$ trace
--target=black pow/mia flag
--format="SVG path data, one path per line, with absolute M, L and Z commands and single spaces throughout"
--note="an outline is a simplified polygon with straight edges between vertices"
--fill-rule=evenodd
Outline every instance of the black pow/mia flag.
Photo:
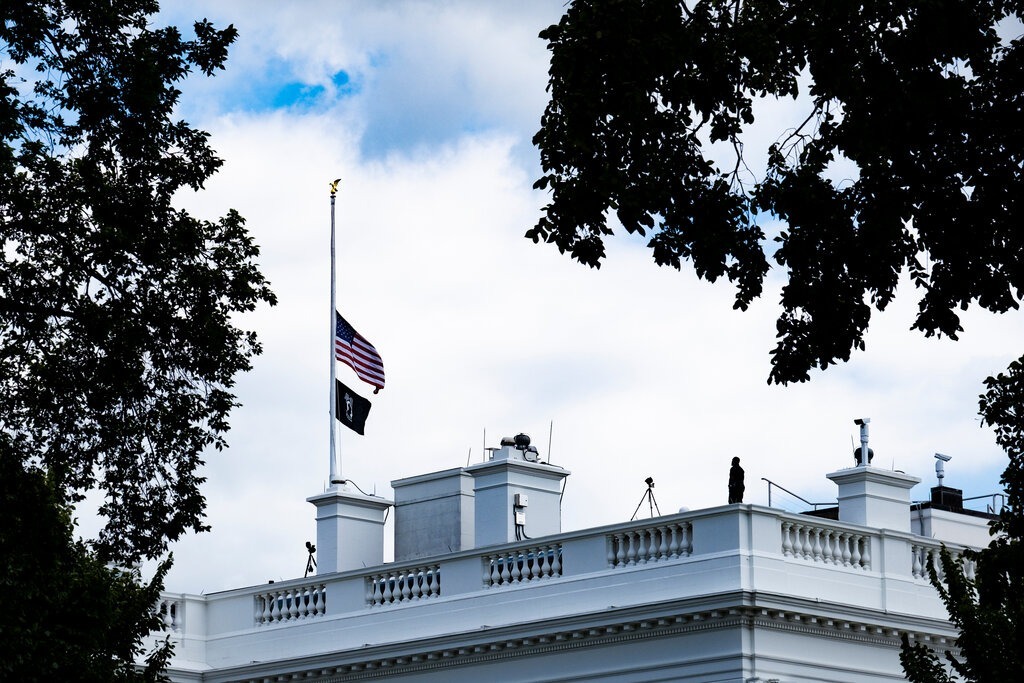
M 371 407 L 371 402 L 367 399 L 360 396 L 343 384 L 340 380 L 336 380 L 336 418 L 346 426 L 360 435 L 364 435 L 365 422 Z

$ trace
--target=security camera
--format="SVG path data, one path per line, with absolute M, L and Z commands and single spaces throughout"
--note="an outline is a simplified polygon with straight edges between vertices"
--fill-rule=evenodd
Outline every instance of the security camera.
M 951 460 L 952 456 L 946 455 L 939 453 L 935 453 L 934 456 L 935 458 L 944 462 L 948 462 Z
M 861 426 L 869 424 L 872 420 L 869 418 L 859 418 L 854 420 L 855 424 Z

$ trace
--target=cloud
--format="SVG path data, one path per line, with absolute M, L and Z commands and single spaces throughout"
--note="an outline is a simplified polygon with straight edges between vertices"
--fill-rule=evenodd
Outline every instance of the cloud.
M 183 85 L 186 96 L 181 110 L 186 116 L 257 110 L 298 104 L 326 107 L 341 104 L 366 123 L 360 151 L 372 157 L 382 157 L 393 151 L 457 140 L 461 135 L 495 129 L 534 132 L 545 102 L 544 80 L 536 78 L 546 70 L 545 44 L 536 37 L 540 29 L 560 18 L 561 2 L 519 2 L 514 7 L 468 2 L 399 2 L 365 3 L 308 2 L 302 4 L 237 2 L 205 3 L 177 3 L 160 18 L 184 26 L 193 17 L 207 13 L 217 26 L 235 24 L 240 36 L 232 49 L 228 69 L 212 80 L 195 79 Z

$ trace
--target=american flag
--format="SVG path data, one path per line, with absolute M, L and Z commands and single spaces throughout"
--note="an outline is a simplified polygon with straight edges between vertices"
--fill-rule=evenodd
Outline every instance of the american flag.
M 337 359 L 349 365 L 361 380 L 375 387 L 375 394 L 384 386 L 385 381 L 382 358 L 372 344 L 355 330 L 340 314 L 336 312 L 335 355 Z

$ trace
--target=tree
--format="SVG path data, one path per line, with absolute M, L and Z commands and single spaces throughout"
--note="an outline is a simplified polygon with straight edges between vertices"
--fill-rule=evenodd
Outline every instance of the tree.
M 203 530 L 203 500 L 196 471 L 205 448 L 223 448 L 234 375 L 250 368 L 250 357 L 260 350 L 254 334 L 235 327 L 233 316 L 275 299 L 255 264 L 258 251 L 237 212 L 215 221 L 199 220 L 173 205 L 179 189 L 199 190 L 222 163 L 208 145 L 208 135 L 172 118 L 180 93 L 174 85 L 195 68 L 210 76 L 222 66 L 236 29 L 216 30 L 207 20 L 195 23 L 195 40 L 184 40 L 176 28 L 153 28 L 148 17 L 159 9 L 155 0 L 51 0 L 3 4 L 0 37 L 6 69 L 0 73 L 0 177 L 0 429 L 0 440 L 8 451 L 20 453 L 23 467 L 44 470 L 69 503 L 77 502 L 85 491 L 98 487 L 105 496 L 100 511 L 107 521 L 94 547 L 102 560 L 126 563 L 159 556 L 182 532 Z
M 0 452 L 0 471 L 4 484 L 0 491 L 0 555 L 6 562 L 0 577 L 0 604 L 4 605 L 0 625 L 0 679 L 12 681 L 76 681 L 102 683 L 113 681 L 155 681 L 170 655 L 169 641 L 151 653 L 145 666 L 136 668 L 133 658 L 147 635 L 160 629 L 161 623 L 153 608 L 160 594 L 163 576 L 170 563 L 165 562 L 151 581 L 143 584 L 137 571 L 126 571 L 104 565 L 83 542 L 74 540 L 71 513 L 49 476 L 22 468 L 18 455 L 7 451 Z
M 221 164 L 208 143 L 208 135 L 175 118 L 179 82 L 195 69 L 209 76 L 222 67 L 236 29 L 216 29 L 206 20 L 194 23 L 195 39 L 184 39 L 176 27 L 155 28 L 149 18 L 159 10 L 156 0 L 40 0 L 0 3 L 0 440 L 3 558 L 0 640 L 5 647 L 0 677 L 21 680 L 127 680 L 156 677 L 169 651 L 159 648 L 139 674 L 135 667 L 142 636 L 160 624 L 152 611 L 169 558 L 148 584 L 133 570 L 110 569 L 162 556 L 171 542 L 190 530 L 202 532 L 205 504 L 197 471 L 206 450 L 224 448 L 234 379 L 261 349 L 253 332 L 236 327 L 237 315 L 276 300 L 255 262 L 260 252 L 235 211 L 215 221 L 197 219 L 174 205 L 178 190 L 199 190 Z M 70 508 L 94 488 L 102 492 L 103 531 L 87 545 L 73 540 Z
M 1024 600 L 1019 589 L 1024 576 L 1024 363 L 1015 360 L 1005 373 L 986 379 L 987 390 L 980 399 L 980 412 L 984 422 L 994 428 L 997 441 L 1009 456 L 1010 462 L 1001 478 L 1006 494 L 1006 501 L 998 519 L 992 525 L 993 540 L 985 550 L 964 552 L 966 561 L 975 563 L 973 580 L 965 575 L 962 561 L 957 561 L 943 548 L 941 559 L 946 583 L 941 582 L 934 567 L 929 567 L 932 583 L 938 590 L 949 612 L 951 620 L 961 632 L 956 645 L 962 651 L 959 657 L 948 651 L 944 655 L 955 673 L 970 682 L 1013 680 L 1024 668 Z M 945 672 L 932 651 L 922 644 L 910 644 L 905 635 L 901 659 L 909 680 L 915 683 L 945 683 L 955 680 Z
M 551 199 L 528 237 L 549 242 L 587 265 L 600 266 L 612 211 L 626 231 L 646 235 L 656 263 L 676 267 L 690 259 L 700 277 L 713 281 L 724 276 L 737 284 L 735 307 L 744 308 L 760 294 L 768 265 L 762 219 L 769 216 L 785 223 L 772 258 L 787 271 L 770 381 L 807 381 L 810 369 L 848 360 L 853 348 L 862 348 L 872 309 L 883 310 L 892 299 L 901 272 L 907 271 L 922 295 L 914 328 L 955 338 L 961 329 L 956 311 L 975 303 L 996 313 L 1018 308 L 1024 285 L 1024 233 L 1017 228 L 1024 217 L 1024 129 L 1019 122 L 1024 95 L 1024 50 L 1019 39 L 1004 42 L 999 35 L 1000 21 L 1024 14 L 1024 3 L 1010 0 L 699 0 L 577 0 L 558 23 L 541 32 L 551 52 L 550 99 L 534 141 L 540 149 L 543 174 L 534 187 L 550 190 Z M 795 98 L 807 78 L 806 119 L 768 147 L 766 177 L 752 182 L 744 157 L 744 133 L 754 123 L 757 97 Z M 835 183 L 828 174 L 839 159 L 854 164 L 858 176 L 847 182 Z M 733 149 L 732 161 L 721 169 L 711 157 L 709 142 Z
M 886 308 L 904 271 L 922 293 L 914 329 L 955 338 L 962 329 L 957 312 L 975 304 L 998 314 L 1019 308 L 1024 284 L 1024 39 L 1003 36 L 1024 17 L 1024 2 L 1013 0 L 575 0 L 559 23 L 540 33 L 551 51 L 550 99 L 534 142 L 539 147 L 543 174 L 534 186 L 552 194 L 529 238 L 550 243 L 585 264 L 599 268 L 612 214 L 627 232 L 648 235 L 655 263 L 678 268 L 689 259 L 700 277 L 713 281 L 725 276 L 737 286 L 735 308 L 744 309 L 760 295 L 769 264 L 765 223 L 781 222 L 772 259 L 786 271 L 769 382 L 807 381 L 812 368 L 825 369 L 862 348 L 872 311 Z M 932 577 L 959 630 L 960 658 L 947 655 L 955 673 L 969 681 L 1008 680 L 1021 669 L 1023 605 L 1018 587 L 1024 579 L 1024 515 L 1024 356 L 1005 373 L 987 379 L 980 412 L 1010 458 L 1002 479 L 1008 499 L 989 548 L 966 555 L 977 566 L 972 580 L 947 552 L 942 556 L 946 585 Z M 754 178 L 744 154 L 758 110 L 756 98 L 791 98 L 806 104 L 806 117 L 767 146 L 764 178 Z M 918 683 L 953 680 L 928 648 L 906 642 L 902 655 L 907 676 Z M 835 169 L 853 166 L 854 178 L 836 181 Z M 717 164 L 712 152 L 731 149 L 728 163 Z

